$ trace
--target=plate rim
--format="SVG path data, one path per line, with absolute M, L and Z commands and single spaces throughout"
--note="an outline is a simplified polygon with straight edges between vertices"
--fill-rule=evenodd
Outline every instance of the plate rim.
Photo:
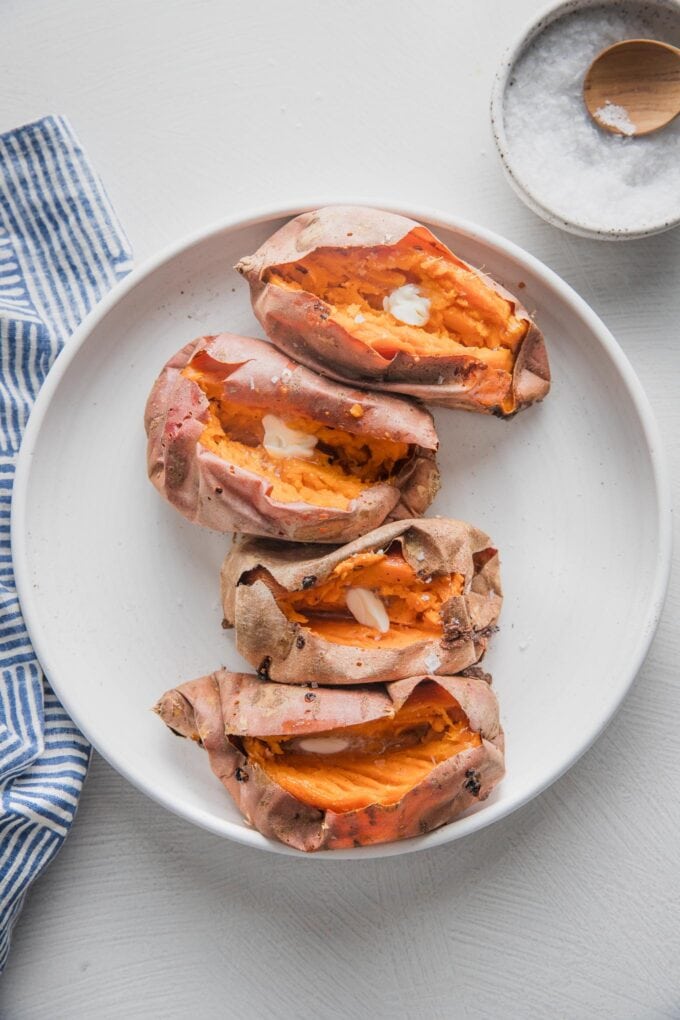
M 581 758 L 610 723 L 636 679 L 658 627 L 670 576 L 672 544 L 672 508 L 669 472 L 665 450 L 651 404 L 632 365 L 606 325 L 581 296 L 549 266 L 502 235 L 466 219 L 431 208 L 403 203 L 326 197 L 319 200 L 278 203 L 236 213 L 194 231 L 165 246 L 129 273 L 94 307 L 64 344 L 35 399 L 16 461 L 11 510 L 11 546 L 16 589 L 29 638 L 39 663 L 64 708 L 98 753 L 132 785 L 176 815 L 215 834 L 244 845 L 288 856 L 329 860 L 363 860 L 394 856 L 440 846 L 482 829 L 512 813 L 546 790 Z M 547 283 L 572 307 L 596 336 L 620 376 L 640 422 L 651 467 L 657 508 L 656 532 L 657 544 L 650 604 L 638 636 L 625 684 L 592 731 L 588 731 L 567 757 L 538 783 L 505 802 L 496 802 L 425 835 L 402 841 L 350 849 L 319 851 L 310 855 L 263 836 L 255 829 L 225 819 L 215 820 L 211 813 L 195 805 L 178 805 L 172 796 L 154 788 L 116 756 L 102 750 L 98 740 L 91 738 L 79 718 L 78 705 L 54 683 L 49 667 L 50 658 L 30 580 L 26 507 L 33 457 L 51 401 L 76 354 L 113 308 L 124 300 L 130 292 L 179 255 L 226 232 L 292 216 L 326 205 L 372 206 L 462 234 L 513 259 Z

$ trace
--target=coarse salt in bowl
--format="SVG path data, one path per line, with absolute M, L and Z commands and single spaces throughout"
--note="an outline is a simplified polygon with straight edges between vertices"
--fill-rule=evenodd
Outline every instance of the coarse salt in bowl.
M 680 224 L 680 117 L 658 132 L 640 138 L 611 134 L 594 125 L 583 102 L 583 81 L 588 67 L 601 50 L 624 39 L 652 38 L 680 47 L 680 5 L 670 0 L 644 3 L 631 0 L 571 0 L 543 14 L 508 52 L 494 83 L 491 106 L 492 128 L 504 168 L 512 187 L 532 210 L 552 224 L 584 237 L 616 240 L 643 237 Z M 612 122 L 626 126 L 627 111 L 610 102 L 605 115 Z

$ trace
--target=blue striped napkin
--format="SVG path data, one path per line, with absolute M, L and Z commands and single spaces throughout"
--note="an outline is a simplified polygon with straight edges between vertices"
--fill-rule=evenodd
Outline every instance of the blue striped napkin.
M 66 119 L 48 117 L 0 136 L 0 740 L 0 971 L 7 960 L 11 930 L 30 884 L 56 855 L 72 824 L 89 763 L 91 749 L 51 692 L 31 647 L 16 595 L 10 548 L 10 502 L 17 450 L 37 392 L 65 341 L 99 299 L 130 270 L 130 246 L 100 183 Z

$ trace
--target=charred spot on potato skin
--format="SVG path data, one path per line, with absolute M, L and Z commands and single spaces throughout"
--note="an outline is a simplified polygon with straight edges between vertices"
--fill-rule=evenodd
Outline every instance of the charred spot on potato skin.
M 316 584 L 317 579 L 315 575 L 308 575 L 303 577 L 301 586 L 303 590 L 308 589 L 312 587 Z
M 499 627 L 496 625 L 490 625 L 486 627 L 479 630 L 473 631 L 474 639 L 483 638 L 488 638 L 499 631 Z
M 223 489 L 220 487 L 216 487 L 215 490 L 214 490 L 216 494 L 220 495 L 223 493 Z
M 492 682 L 492 678 L 491 674 L 484 671 L 481 667 L 474 665 L 461 670 L 459 675 L 465 677 L 481 680 L 485 682 L 491 687 Z
M 481 788 L 481 778 L 480 773 L 473 769 L 469 769 L 465 771 L 466 781 L 463 786 L 474 796 L 479 796 Z
M 249 774 L 244 768 L 238 767 L 235 771 L 234 776 L 237 782 L 242 783 L 246 783 L 249 779 Z
M 166 485 L 170 488 L 179 488 L 183 483 L 188 475 L 189 467 L 187 459 L 170 450 L 167 455 L 165 467 L 165 479 Z
M 310 691 L 305 693 L 304 698 L 305 702 L 311 702 L 315 700 L 317 696 L 312 692 Z
M 472 628 L 463 629 L 460 624 L 460 620 L 444 623 L 444 632 L 443 645 L 456 645 L 460 643 L 471 639 L 473 632 Z
M 302 635 L 298 635 L 295 642 L 297 650 L 302 650 L 305 646 L 306 643 L 304 638 Z
M 231 629 L 233 625 L 229 623 L 229 621 L 225 618 L 223 618 L 221 624 L 222 629 L 227 630 L 227 629 Z
M 272 660 L 271 656 L 266 656 L 262 661 L 257 669 L 257 675 L 260 680 L 266 681 L 270 680 L 269 670 Z
M 319 317 L 322 321 L 326 321 L 329 317 L 329 311 L 326 305 L 322 302 L 316 301 L 313 305 L 314 311 L 318 313 Z
M 477 371 L 480 363 L 472 359 L 462 363 L 460 362 L 454 365 L 452 374 L 455 381 L 460 382 L 466 382 Z

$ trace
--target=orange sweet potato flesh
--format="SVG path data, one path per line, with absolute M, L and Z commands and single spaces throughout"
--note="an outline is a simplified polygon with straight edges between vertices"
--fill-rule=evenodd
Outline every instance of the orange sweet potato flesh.
M 511 303 L 476 274 L 453 259 L 443 246 L 430 245 L 414 229 L 394 246 L 367 248 L 319 248 L 300 261 L 271 268 L 266 275 L 266 281 L 291 290 L 303 290 L 320 298 L 332 307 L 332 319 L 345 328 L 357 339 L 388 359 L 400 352 L 422 357 L 460 355 L 472 357 L 504 372 L 512 372 L 516 351 L 527 333 L 529 322 L 515 314 Z M 401 323 L 383 309 L 383 298 L 409 282 L 418 285 L 431 301 L 429 321 L 421 327 Z
M 436 494 L 439 477 L 435 457 L 438 441 L 432 415 L 421 406 L 390 394 L 376 393 L 335 382 L 303 366 L 265 341 L 229 333 L 194 338 L 167 361 L 153 384 L 145 406 L 144 423 L 147 436 L 147 474 L 160 495 L 190 522 L 220 532 L 245 533 L 289 542 L 346 543 L 392 518 L 420 517 Z M 264 450 L 262 425 L 267 414 L 284 423 L 294 421 L 313 431 L 325 431 L 310 444 L 315 448 L 274 462 Z
M 262 444 L 264 436 L 262 421 L 266 410 L 222 400 L 222 379 L 188 366 L 181 374 L 197 383 L 209 401 L 208 420 L 199 441 L 204 447 L 228 462 L 264 478 L 271 483 L 271 497 L 281 503 L 303 502 L 320 507 L 331 507 L 345 510 L 354 499 L 373 484 L 390 479 L 398 466 L 409 455 L 409 445 L 378 436 L 353 435 L 340 429 L 298 415 L 286 419 L 287 426 L 318 437 L 318 444 L 311 458 L 273 457 Z
M 397 804 L 439 764 L 467 749 L 481 745 L 480 735 L 469 728 L 467 719 L 455 699 L 436 683 L 426 682 L 418 686 L 394 716 L 332 731 L 322 735 L 342 738 L 349 741 L 347 749 L 331 754 L 322 754 L 300 750 L 286 737 L 242 739 L 249 761 L 258 764 L 276 784 L 300 801 L 318 809 L 338 813 L 356 811 L 376 804 L 386 807 Z
M 310 588 L 289 592 L 277 599 L 278 604 L 289 620 L 305 625 L 307 629 L 331 642 L 358 648 L 386 647 L 399 648 L 420 641 L 441 638 L 443 633 L 440 611 L 443 604 L 451 598 L 462 593 L 465 578 L 459 574 L 435 576 L 427 580 L 420 579 L 397 547 L 383 552 L 362 552 L 349 557 L 338 565 L 324 582 Z M 357 622 L 346 607 L 346 592 L 351 587 L 367 588 L 375 592 L 385 605 L 390 621 L 390 628 L 385 634 Z
M 504 738 L 494 693 L 484 675 L 415 676 L 384 685 L 304 689 L 222 669 L 166 691 L 154 709 L 174 733 L 200 742 L 216 775 L 229 792 L 248 823 L 266 836 L 303 851 L 341 849 L 404 839 L 437 829 L 486 799 L 504 775 Z M 326 747 L 307 743 L 324 736 L 342 740 L 342 753 L 320 754 Z
M 404 216 L 362 206 L 331 206 L 299 214 L 274 233 L 254 254 L 241 259 L 236 268 L 248 280 L 254 312 L 273 343 L 301 364 L 345 383 L 367 385 L 380 392 L 405 394 L 427 403 L 508 417 L 544 398 L 550 390 L 550 369 L 543 335 L 519 300 L 480 270 L 462 260 L 417 221 Z M 391 296 L 406 285 L 416 287 L 421 298 L 427 299 L 427 319 L 420 325 L 411 325 L 384 308 Z

